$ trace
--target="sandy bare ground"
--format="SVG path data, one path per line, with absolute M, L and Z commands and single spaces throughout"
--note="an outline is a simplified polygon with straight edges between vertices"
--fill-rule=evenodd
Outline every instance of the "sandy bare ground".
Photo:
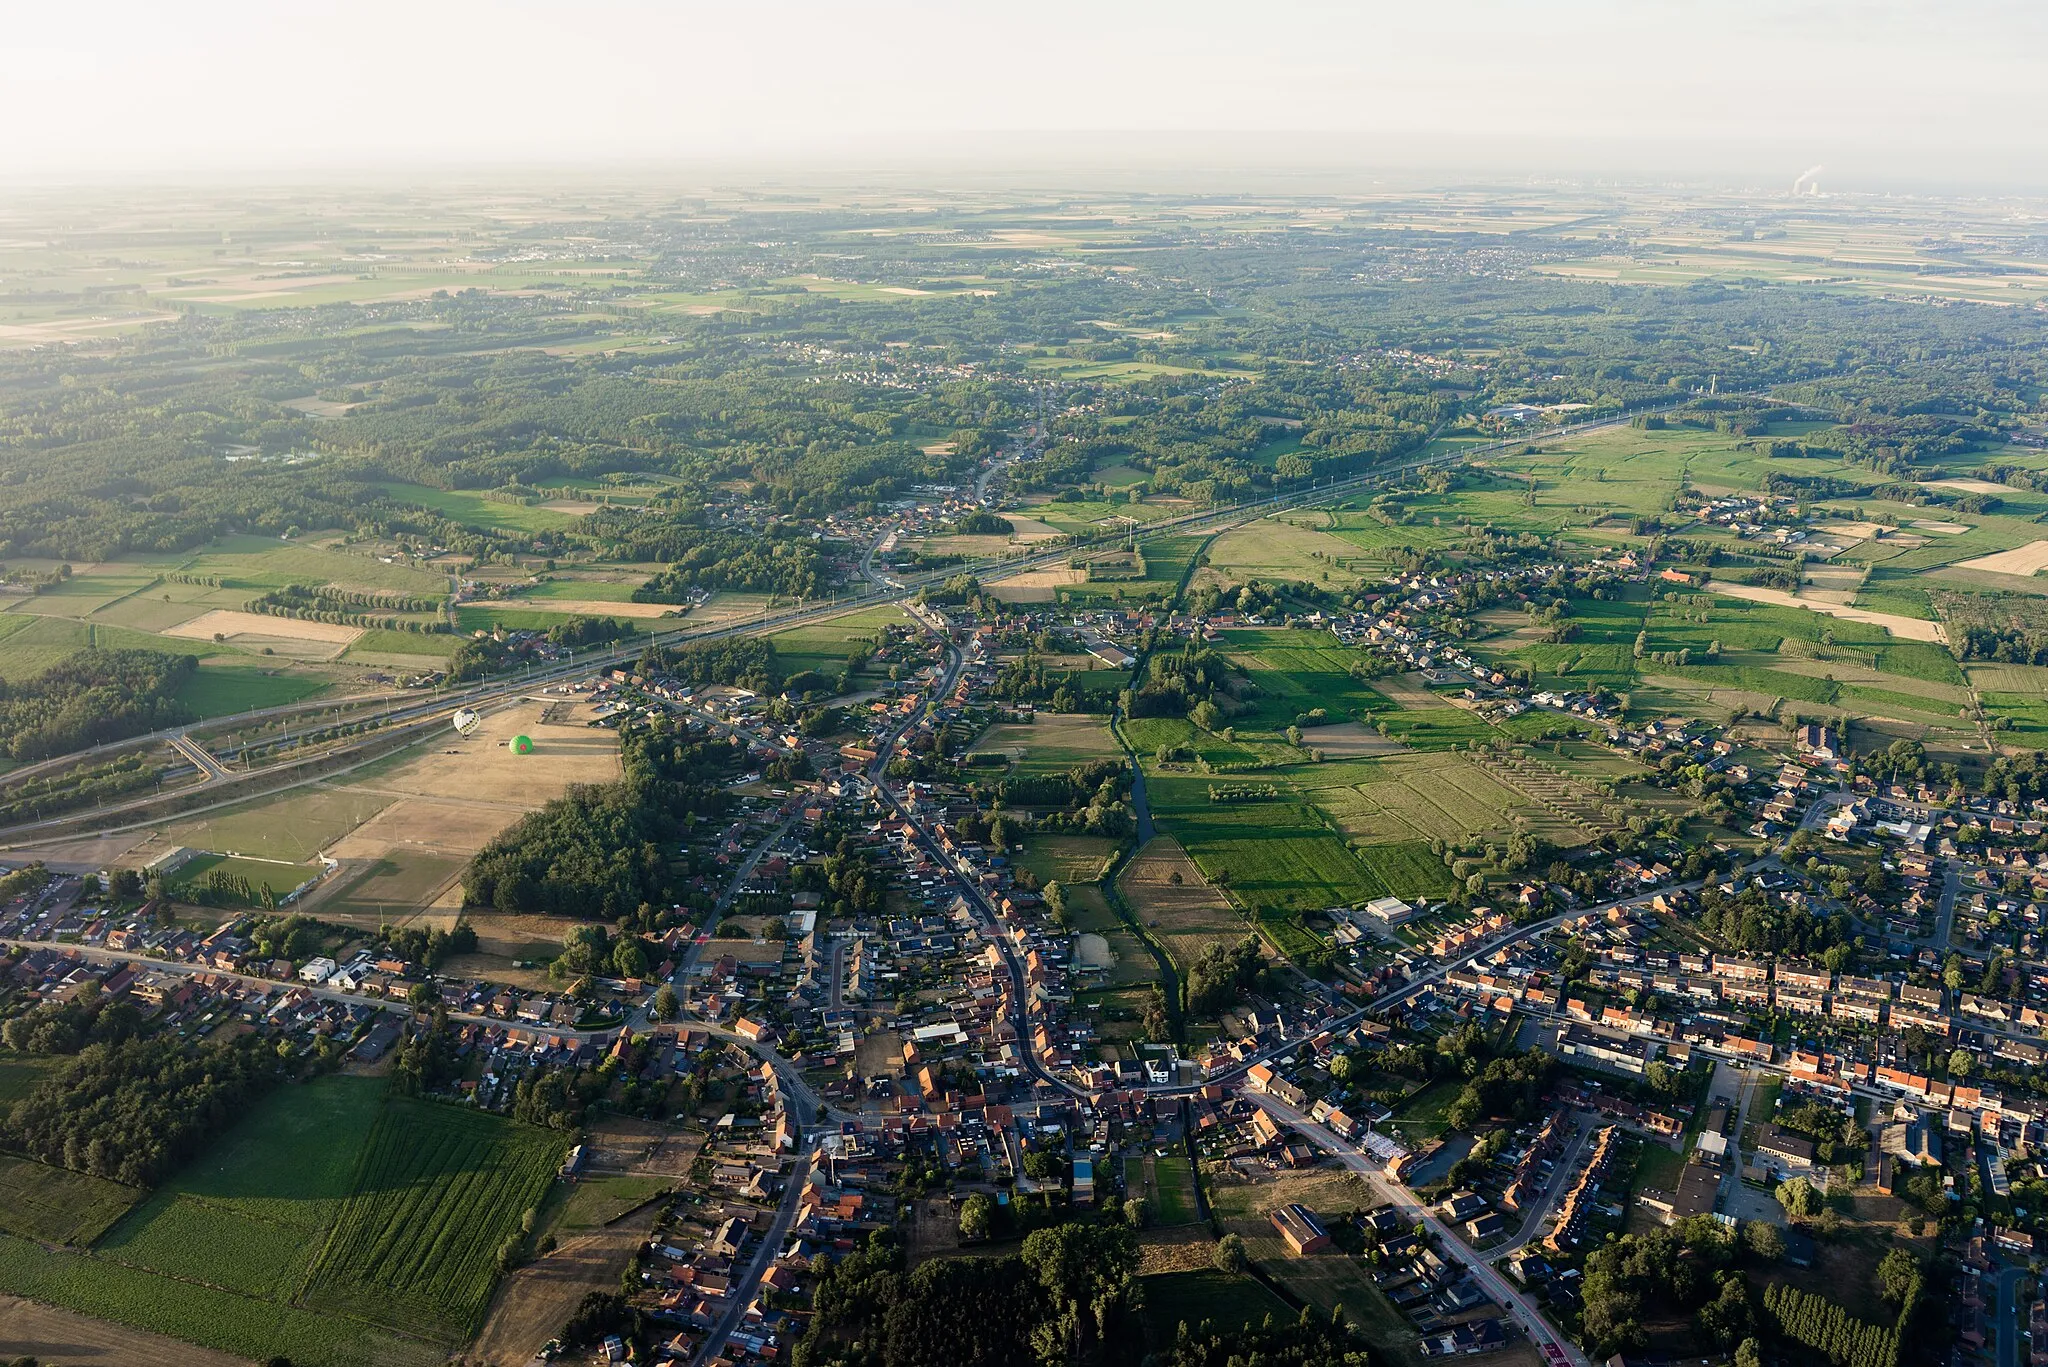
M 528 599 L 532 607 L 548 611 L 631 619 L 657 619 L 680 611 L 678 606 L 669 604 L 563 599 Z
M 1374 679 L 1369 686 L 1397 706 L 1410 709 L 1442 708 L 1451 704 L 1430 691 L 1418 673 L 1408 672 Z
M 2048 540 L 2037 540 L 2024 546 L 1956 563 L 1956 568 L 1968 569 L 2022 576 L 2033 576 L 2048 566 Z
M 183 1367 L 250 1367 L 246 1360 L 165 1337 L 13 1297 L 0 1295 L 0 1360 L 31 1356 L 46 1367 L 106 1367 L 110 1364 L 179 1364 Z
M 482 1332 L 462 1360 L 487 1367 L 523 1367 L 555 1335 L 588 1292 L 613 1290 L 639 1242 L 651 1231 L 655 1211 L 651 1209 L 611 1226 L 564 1239 L 552 1253 L 514 1272 L 500 1287 Z
M 2001 494 L 2011 491 L 2008 486 L 1985 480 L 1973 478 L 1957 478 L 1929 482 L 1932 487 L 1949 489 L 1966 492 L 1993 494 Z
M 211 640 L 218 635 L 228 640 L 249 639 L 307 644 L 316 648 L 309 653 L 312 657 L 330 659 L 337 657 L 351 644 L 364 634 L 363 629 L 339 624 L 308 621 L 225 609 L 215 609 L 161 632 L 166 636 L 182 639 Z
M 389 772 L 346 787 L 398 798 L 322 851 L 344 865 L 305 901 L 307 910 L 344 899 L 378 862 L 406 852 L 465 860 L 527 812 L 563 794 L 571 785 L 610 782 L 620 773 L 616 734 L 581 724 L 588 708 L 578 707 L 567 724 L 542 724 L 543 705 L 524 702 L 488 715 L 476 735 L 462 737 L 453 733 Z M 461 906 L 460 877 L 453 876 L 423 893 L 418 904 L 452 916 Z M 534 740 L 534 752 L 523 756 L 512 753 L 508 741 L 522 733 Z
M 356 405 L 348 402 L 324 400 L 311 396 L 303 398 L 281 401 L 280 406 L 300 412 L 308 416 L 323 419 L 337 419 L 345 416 Z
M 1052 567 L 1023 572 L 989 582 L 989 592 L 999 599 L 1012 602 L 1049 602 L 1056 600 L 1058 588 L 1086 582 L 1085 570 L 1066 567 Z
M 556 500 L 544 502 L 538 506 L 545 510 L 580 516 L 584 516 L 599 510 L 604 505 L 585 501 Z
M 8 847 L 17 859 L 40 860 L 53 866 L 76 864 L 101 868 L 137 865 L 140 859 L 123 863 L 124 857 L 150 840 L 149 832 L 127 832 L 115 834 L 92 836 L 21 847 Z
M 1955 522 L 1915 519 L 1909 525 L 1920 530 L 1941 535 L 1960 535 L 1972 529 L 1969 525 Z
M 1940 623 L 1862 609 L 1844 604 L 1797 596 L 1778 589 L 1711 581 L 1708 586 L 1710 590 L 1750 601 L 1789 607 L 1800 607 L 1849 620 L 1882 626 L 1899 639 L 1947 644 L 1945 629 Z
M 1818 524 L 1817 530 L 1834 537 L 1845 537 L 1865 540 L 1882 537 L 1888 529 L 1880 524 L 1864 521 L 1834 521 Z
M 1313 749 L 1321 749 L 1327 758 L 1336 759 L 1398 753 L 1404 748 L 1397 739 L 1382 736 L 1360 723 L 1347 723 L 1338 725 L 1303 728 L 1303 745 Z

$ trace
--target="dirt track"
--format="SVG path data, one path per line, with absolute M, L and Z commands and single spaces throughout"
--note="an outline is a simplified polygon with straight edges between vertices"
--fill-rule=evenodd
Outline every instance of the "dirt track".
M 246 1360 L 161 1336 L 10 1296 L 0 1295 L 0 1361 L 28 1355 L 47 1367 L 105 1367 L 109 1364 L 177 1363 L 184 1367 L 250 1367 Z

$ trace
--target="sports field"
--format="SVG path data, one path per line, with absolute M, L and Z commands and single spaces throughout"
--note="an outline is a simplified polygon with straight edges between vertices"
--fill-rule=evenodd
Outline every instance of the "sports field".
M 969 747 L 974 752 L 1007 754 L 1012 758 L 1011 773 L 1021 776 L 1061 773 L 1097 760 L 1120 758 L 1122 753 L 1104 718 L 1086 713 L 1067 714 L 1039 712 L 1029 724 L 1002 724 L 989 728 Z

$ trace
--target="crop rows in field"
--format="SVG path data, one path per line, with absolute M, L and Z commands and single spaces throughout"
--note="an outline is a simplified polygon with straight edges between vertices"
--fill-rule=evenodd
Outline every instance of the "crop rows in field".
M 341 1310 L 415 1332 L 467 1334 L 477 1326 L 492 1291 L 501 1244 L 519 1229 L 523 1212 L 539 1206 L 565 1147 L 557 1137 L 491 1117 L 438 1105 L 393 1099 L 377 1123 L 350 1194 L 315 1267 L 306 1298 L 310 1305 Z
M 162 1275 L 89 1254 L 49 1250 L 37 1244 L 0 1233 L 0 1290 L 76 1310 L 86 1315 L 169 1336 L 258 1361 L 281 1355 L 311 1367 L 428 1367 L 445 1359 L 445 1350 L 349 1319 L 322 1315 Z
M 1494 778 L 1581 832 L 1586 840 L 1594 839 L 1615 828 L 1604 812 L 1600 796 L 1597 792 L 1550 768 L 1519 755 L 1481 752 L 1469 756 L 1470 760 Z

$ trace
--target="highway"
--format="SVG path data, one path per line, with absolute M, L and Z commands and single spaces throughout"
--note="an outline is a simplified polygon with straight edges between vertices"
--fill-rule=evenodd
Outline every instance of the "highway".
M 456 708 L 509 700 L 529 690 L 637 659 L 650 648 L 748 635 L 828 618 L 875 604 L 908 598 L 925 585 L 965 572 L 988 582 L 1058 563 L 1087 548 L 1161 536 L 1252 521 L 1280 510 L 1341 498 L 1429 467 L 1466 464 L 1474 458 L 1515 448 L 1540 446 L 1623 424 L 1639 416 L 1682 406 L 1688 399 L 1417 458 L 1299 489 L 1150 522 L 1130 533 L 1121 529 L 1016 557 L 956 566 L 887 580 L 872 570 L 872 545 L 860 562 L 869 586 L 860 593 L 810 603 L 720 626 L 655 633 L 563 663 L 443 691 L 424 699 L 415 694 L 396 696 L 386 708 L 369 707 L 350 715 L 349 721 L 451 718 Z M 0 829 L 1 848 L 13 848 L 35 832 L 70 827 L 96 828 L 103 818 L 148 809 L 163 798 L 153 795 Z M 92 755 L 110 756 L 140 747 L 166 743 L 193 728 L 179 726 L 50 759 L 8 775 L 9 782 Z M 350 699 L 271 707 L 209 719 L 199 729 L 229 729 L 275 716 L 334 706 Z M 207 779 L 225 789 L 250 784 L 243 797 L 285 791 L 332 775 L 310 776 L 268 788 L 254 787 L 268 772 L 260 768 Z M 337 748 L 333 753 L 346 753 L 390 738 L 389 730 Z

